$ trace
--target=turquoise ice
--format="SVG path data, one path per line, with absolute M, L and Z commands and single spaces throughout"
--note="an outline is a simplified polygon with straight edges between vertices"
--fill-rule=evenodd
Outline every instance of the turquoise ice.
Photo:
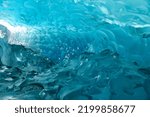
M 150 99 L 150 17 L 150 0 L 83 0 L 0 0 L 0 98 L 3 99 L 94 99 L 98 99 L 102 100 L 109 99 Z

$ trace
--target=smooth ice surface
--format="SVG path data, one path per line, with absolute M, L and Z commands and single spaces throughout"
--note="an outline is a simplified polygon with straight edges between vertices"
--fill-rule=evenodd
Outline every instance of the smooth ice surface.
M 3 99 L 103 99 L 150 99 L 150 19 L 150 0 L 0 0 L 0 98 Z

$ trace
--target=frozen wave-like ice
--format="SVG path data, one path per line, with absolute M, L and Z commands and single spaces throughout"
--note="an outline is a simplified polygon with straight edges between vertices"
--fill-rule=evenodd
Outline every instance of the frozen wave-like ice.
M 0 56 L 1 60 L 0 73 L 0 91 L 1 99 L 150 99 L 150 94 L 149 80 L 150 74 L 150 11 L 150 0 L 104 0 L 34 0 L 0 0 Z

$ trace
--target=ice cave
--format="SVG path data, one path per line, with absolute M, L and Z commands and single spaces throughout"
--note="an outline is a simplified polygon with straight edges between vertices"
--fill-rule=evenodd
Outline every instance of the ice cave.
M 0 0 L 0 99 L 3 100 L 149 100 L 150 98 L 150 0 Z

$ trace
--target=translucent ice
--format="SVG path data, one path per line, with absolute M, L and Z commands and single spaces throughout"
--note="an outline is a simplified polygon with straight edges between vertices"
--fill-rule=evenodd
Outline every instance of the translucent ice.
M 0 94 L 1 99 L 150 99 L 150 83 L 149 79 L 150 75 L 150 0 L 125 0 L 127 1 L 119 0 L 0 0 Z

